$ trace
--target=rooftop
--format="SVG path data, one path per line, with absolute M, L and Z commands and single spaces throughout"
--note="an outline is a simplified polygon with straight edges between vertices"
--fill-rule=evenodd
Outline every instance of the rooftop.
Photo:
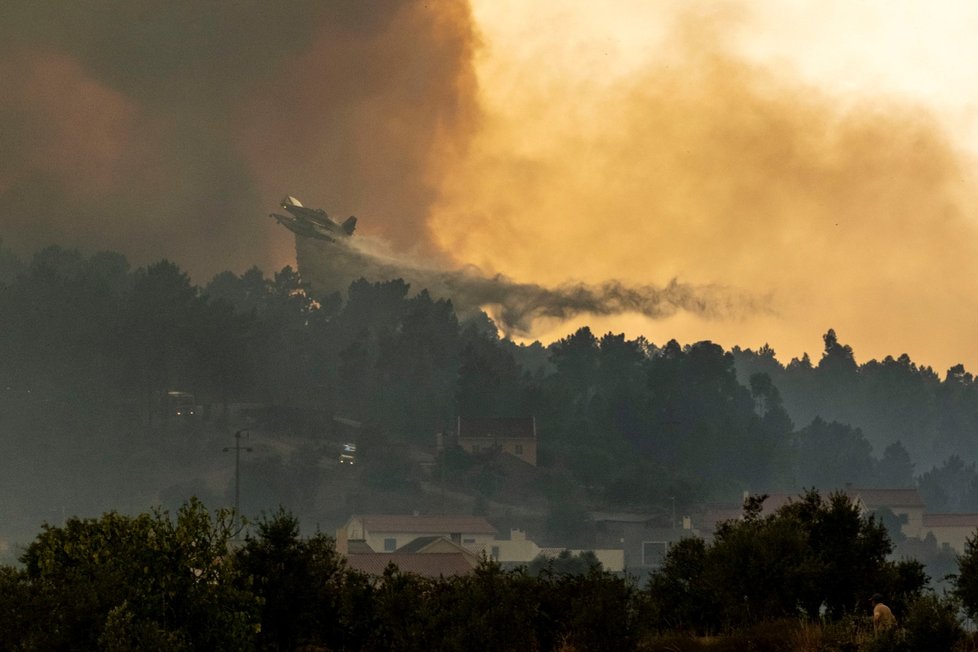
M 359 518 L 365 530 L 376 533 L 413 533 L 437 535 L 456 534 L 478 534 L 495 535 L 498 531 L 483 517 L 463 515 L 363 515 L 355 518 Z
M 861 501 L 867 508 L 884 507 L 918 507 L 922 508 L 926 505 L 916 488 L 880 489 L 867 489 L 847 487 L 845 493 L 852 498 Z
M 965 527 L 971 529 L 978 528 L 978 514 L 970 513 L 949 513 L 945 514 L 923 514 L 923 525 L 926 527 Z
M 501 437 L 524 438 L 535 438 L 535 417 L 458 417 L 458 437 Z

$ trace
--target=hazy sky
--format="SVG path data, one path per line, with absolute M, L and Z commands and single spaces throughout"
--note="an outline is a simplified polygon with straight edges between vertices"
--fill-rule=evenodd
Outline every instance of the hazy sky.
M 432 222 L 441 245 L 480 267 L 553 284 L 571 276 L 589 281 L 612 277 L 631 282 L 721 283 L 770 296 L 772 311 L 719 321 L 682 314 L 660 322 L 614 317 L 577 319 L 604 330 L 644 333 L 654 341 L 712 339 L 727 346 L 771 344 L 783 358 L 821 350 L 821 334 L 833 326 L 861 360 L 906 352 L 941 372 L 956 361 L 978 367 L 978 256 L 978 219 L 974 181 L 978 134 L 978 47 L 971 36 L 978 27 L 978 8 L 972 4 L 879 1 L 706 3 L 633 1 L 528 3 L 489 1 L 475 3 L 475 16 L 486 42 L 477 64 L 487 118 L 462 169 L 453 170 Z M 567 323 L 548 332 L 567 333 Z
M 658 321 L 631 316 L 582 317 L 571 323 L 537 324 L 545 341 L 586 322 L 596 330 L 644 334 L 653 341 L 712 339 L 726 346 L 771 344 L 784 360 L 808 350 L 817 358 L 823 333 L 832 326 L 861 360 L 904 353 L 941 371 L 958 361 L 978 370 L 978 220 L 975 179 L 978 139 L 978 7 L 972 3 L 835 0 L 748 2 L 611 1 L 413 0 L 204 3 L 185 1 L 75 2 L 13 0 L 0 6 L 0 238 L 22 254 L 49 243 L 126 252 L 137 266 L 168 256 L 204 284 L 215 272 L 257 264 L 269 272 L 296 261 L 293 236 L 266 217 L 287 192 L 340 217 L 358 215 L 358 232 L 449 266 L 473 265 L 527 284 L 618 281 L 639 286 L 689 283 L 764 296 L 766 308 L 713 319 L 682 313 Z

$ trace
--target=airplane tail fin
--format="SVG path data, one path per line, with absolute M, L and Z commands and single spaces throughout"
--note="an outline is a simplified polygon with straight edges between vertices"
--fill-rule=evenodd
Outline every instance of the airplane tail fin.
M 348 235 L 352 235 L 356 227 L 357 219 L 354 215 L 345 220 L 342 224 L 342 228 L 344 232 Z

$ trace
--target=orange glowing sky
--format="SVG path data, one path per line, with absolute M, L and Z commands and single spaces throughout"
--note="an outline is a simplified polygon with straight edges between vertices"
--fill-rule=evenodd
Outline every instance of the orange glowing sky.
M 853 347 L 859 361 L 905 353 L 940 372 L 959 361 L 978 371 L 978 220 L 975 178 L 978 138 L 978 3 L 912 0 L 437 0 L 376 0 L 372 3 L 271 0 L 254 4 L 146 1 L 117 3 L 0 3 L 0 238 L 3 246 L 27 257 L 48 244 L 124 252 L 135 266 L 169 257 L 203 286 L 218 272 L 258 266 L 269 274 L 297 261 L 295 237 L 267 217 L 286 193 L 340 217 L 359 216 L 357 237 L 383 239 L 396 252 L 441 268 L 473 265 L 518 283 L 554 286 L 577 282 L 642 287 L 727 287 L 731 296 L 750 295 L 765 305 L 710 319 L 682 312 L 658 321 L 634 315 L 582 316 L 568 323 L 537 323 L 533 334 L 546 343 L 584 324 L 656 342 L 712 340 L 726 347 L 772 345 L 784 362 L 807 351 L 817 360 L 827 328 Z
M 817 360 L 828 327 L 854 348 L 859 362 L 903 353 L 942 372 L 957 361 L 978 368 L 978 224 L 974 163 L 978 145 L 978 44 L 978 6 L 966 3 L 798 1 L 747 3 L 617 2 L 474 0 L 473 13 L 482 41 L 476 64 L 483 117 L 465 158 L 442 179 L 440 199 L 429 220 L 438 245 L 461 261 L 520 280 L 548 283 L 618 279 L 632 283 L 664 284 L 674 278 L 690 283 L 721 284 L 769 297 L 770 310 L 720 322 L 683 314 L 655 322 L 636 316 L 582 317 L 571 324 L 547 324 L 536 334 L 545 342 L 587 323 L 595 330 L 643 334 L 656 343 L 710 339 L 727 347 L 771 344 L 784 362 L 807 351 Z

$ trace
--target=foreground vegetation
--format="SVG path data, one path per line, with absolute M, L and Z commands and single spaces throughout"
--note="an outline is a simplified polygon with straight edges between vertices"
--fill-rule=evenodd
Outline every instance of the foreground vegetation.
M 711 543 L 691 538 L 674 547 L 646 585 L 602 571 L 598 564 L 575 574 L 554 566 L 533 574 L 525 568 L 508 571 L 485 559 L 470 575 L 430 580 L 389 568 L 378 578 L 347 569 L 328 535 L 300 536 L 298 520 L 284 510 L 258 520 L 254 533 L 235 543 L 236 524 L 230 511 L 211 513 L 197 500 L 185 504 L 173 518 L 161 511 L 130 517 L 109 513 L 97 519 L 69 519 L 63 527 L 46 526 L 21 555 L 22 566 L 0 568 L 0 648 L 8 650 L 665 650 L 976 650 L 961 616 L 978 612 L 978 551 L 972 541 L 962 562 L 953 595 L 934 596 L 918 563 L 886 561 L 890 546 L 885 529 L 838 493 L 826 499 L 811 491 L 768 517 L 759 516 L 760 497 L 747 501 L 743 518 L 726 523 Z M 885 591 L 901 625 L 895 630 L 875 635 L 869 619 L 868 596 Z

